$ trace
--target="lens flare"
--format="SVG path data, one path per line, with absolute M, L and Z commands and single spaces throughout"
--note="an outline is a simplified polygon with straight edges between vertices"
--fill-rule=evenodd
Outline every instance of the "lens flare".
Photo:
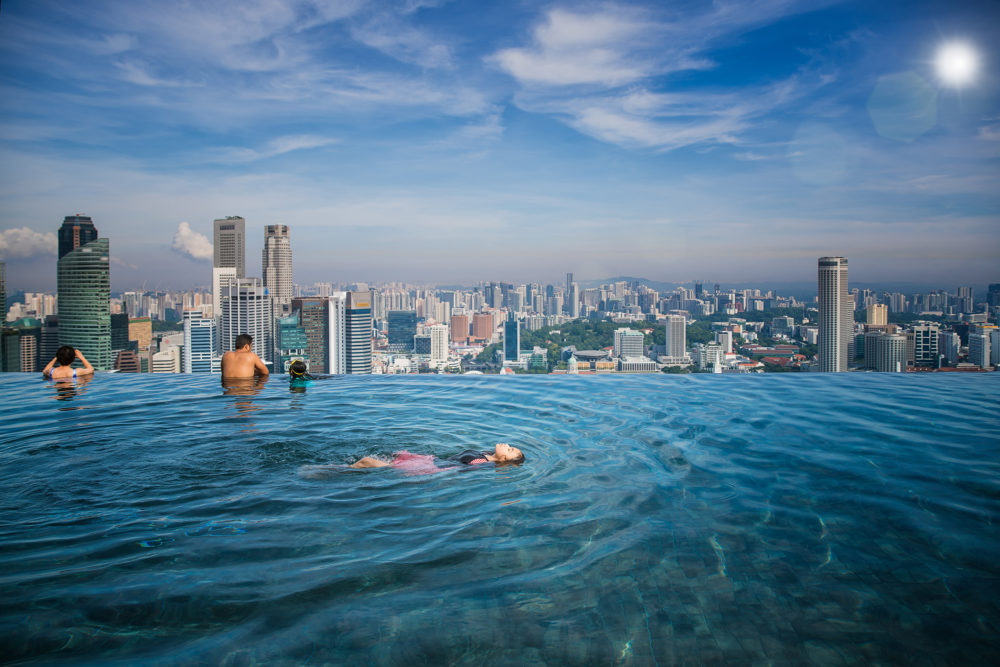
M 939 49 L 935 63 L 938 75 L 944 84 L 955 87 L 960 87 L 972 82 L 977 72 L 979 63 L 978 55 L 970 45 L 962 42 L 954 42 L 944 45 Z

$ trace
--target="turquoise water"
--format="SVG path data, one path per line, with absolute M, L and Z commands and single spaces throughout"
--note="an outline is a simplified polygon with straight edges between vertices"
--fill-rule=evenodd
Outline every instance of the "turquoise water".
M 739 376 L 525 377 L 344 377 L 316 382 L 303 393 L 291 393 L 284 377 L 227 396 L 211 376 L 100 375 L 74 394 L 31 375 L 0 375 L 0 653 L 6 661 L 179 664 L 538 664 L 809 663 L 982 664 L 996 660 L 1000 645 L 1000 374 L 970 376 L 878 374 Z M 522 447 L 528 459 L 522 467 L 476 467 L 415 476 L 390 468 L 356 471 L 337 465 L 402 449 L 444 457 L 501 440 Z

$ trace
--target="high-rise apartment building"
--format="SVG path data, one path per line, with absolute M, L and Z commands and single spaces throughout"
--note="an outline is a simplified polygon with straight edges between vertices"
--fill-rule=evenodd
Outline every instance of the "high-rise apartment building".
M 107 370 L 112 367 L 111 340 L 109 242 L 107 238 L 95 238 L 83 244 L 82 239 L 98 234 L 93 224 L 71 223 L 64 222 L 60 232 L 60 252 L 66 251 L 59 258 L 57 264 L 57 280 L 60 345 L 69 345 L 81 350 L 96 370 Z M 63 244 L 63 238 L 68 238 L 67 244 Z M 73 246 L 79 239 L 80 245 Z
M 937 323 L 929 322 L 918 322 L 912 326 L 914 341 L 914 365 L 918 367 L 935 368 L 939 366 L 938 359 L 939 355 L 938 338 L 940 327 Z
M 204 317 L 201 310 L 191 310 L 183 311 L 183 322 L 184 342 L 181 363 L 181 373 L 220 373 L 221 358 L 217 352 L 219 348 L 217 319 Z M 157 354 L 153 359 L 155 368 Z
M 252 278 L 238 280 L 229 284 L 222 297 L 222 308 L 220 336 L 224 350 L 232 350 L 236 336 L 243 334 L 249 335 L 253 338 L 252 349 L 266 365 L 271 366 L 273 358 L 273 325 L 271 301 L 260 279 Z
M 228 216 L 224 218 L 214 220 L 213 228 L 214 234 L 214 249 L 213 268 L 234 268 L 238 279 L 245 278 L 245 219 L 238 216 Z
M 870 325 L 879 325 L 883 326 L 888 324 L 888 306 L 884 304 L 871 304 L 867 310 L 867 314 L 866 323 Z
M 519 337 L 520 327 L 520 322 L 512 316 L 503 324 L 503 355 L 504 361 L 515 362 L 519 361 L 520 347 Z
M 345 366 L 344 373 L 349 374 L 371 374 L 373 358 L 373 338 L 372 293 L 369 289 L 364 291 L 351 291 L 346 293 L 344 329 L 345 359 Z
M 991 353 L 990 354 L 990 364 L 995 367 L 1000 366 L 1000 329 L 994 328 L 989 331 Z
M 905 335 L 897 334 L 881 333 L 876 340 L 876 359 L 875 370 L 882 372 L 904 372 L 907 367 L 907 339 Z
M 947 332 L 939 332 L 938 337 L 938 347 L 939 353 L 947 365 L 953 366 L 957 364 L 961 342 L 959 335 L 954 332 L 949 331 Z
M 494 318 L 492 313 L 476 313 L 473 317 L 473 332 L 472 334 L 474 338 L 486 340 L 488 342 L 492 337 L 496 327 L 495 326 Z
M 822 257 L 818 259 L 819 353 L 819 370 L 823 372 L 840 372 L 848 370 L 853 344 L 853 303 L 848 290 L 848 260 L 843 257 Z
M 274 304 L 276 313 L 286 312 L 290 307 L 293 294 L 292 269 L 292 253 L 290 243 L 289 229 L 287 225 L 266 225 L 265 230 L 264 246 L 262 252 L 262 264 L 263 284 L 268 290 Z
M 450 325 L 450 336 L 452 342 L 463 344 L 467 342 L 469 336 L 470 326 L 468 314 L 456 314 L 451 316 Z
M 674 358 L 678 358 L 687 356 L 686 342 L 686 318 L 682 315 L 671 314 L 666 316 L 665 320 L 665 356 Z
M 990 333 L 984 330 L 980 330 L 975 332 L 970 332 L 968 338 L 968 358 L 969 362 L 984 369 L 991 368 L 991 344 Z
M 568 291 L 569 299 L 568 311 L 570 316 L 575 319 L 580 317 L 580 295 L 579 286 L 576 282 L 572 282 Z
M 448 361 L 448 349 L 449 335 L 448 326 L 443 324 L 437 324 L 429 327 L 429 331 L 431 339 L 431 344 L 430 361 L 432 365 Z

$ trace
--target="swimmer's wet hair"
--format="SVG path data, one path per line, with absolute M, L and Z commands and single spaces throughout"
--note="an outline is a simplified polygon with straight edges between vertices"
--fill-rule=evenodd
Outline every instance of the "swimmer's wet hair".
M 72 346 L 64 345 L 57 349 L 55 357 L 62 366 L 68 366 L 72 364 L 76 357 L 76 351 Z
M 522 450 L 520 456 L 520 457 L 516 459 L 509 460 L 503 461 L 499 461 L 495 463 L 496 466 L 511 465 L 519 465 L 523 464 L 525 460 L 525 456 Z
M 297 376 L 305 375 L 307 371 L 306 364 L 301 360 L 294 360 L 290 365 L 288 370 L 290 375 Z

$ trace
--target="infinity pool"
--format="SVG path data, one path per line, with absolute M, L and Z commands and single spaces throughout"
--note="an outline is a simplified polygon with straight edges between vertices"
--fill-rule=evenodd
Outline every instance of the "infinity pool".
M 1000 373 L 973 376 L 876 374 L 739 376 L 525 377 L 343 377 L 320 381 L 294 394 L 284 377 L 227 392 L 210 376 L 100 375 L 75 391 L 20 374 L 0 375 L 0 653 L 5 661 L 176 664 L 538 664 L 811 663 L 986 664 L 1000 654 Z M 475 466 L 416 476 L 394 468 L 351 470 L 342 464 L 399 450 L 445 457 L 502 441 L 522 447 L 528 459 L 523 466 Z

